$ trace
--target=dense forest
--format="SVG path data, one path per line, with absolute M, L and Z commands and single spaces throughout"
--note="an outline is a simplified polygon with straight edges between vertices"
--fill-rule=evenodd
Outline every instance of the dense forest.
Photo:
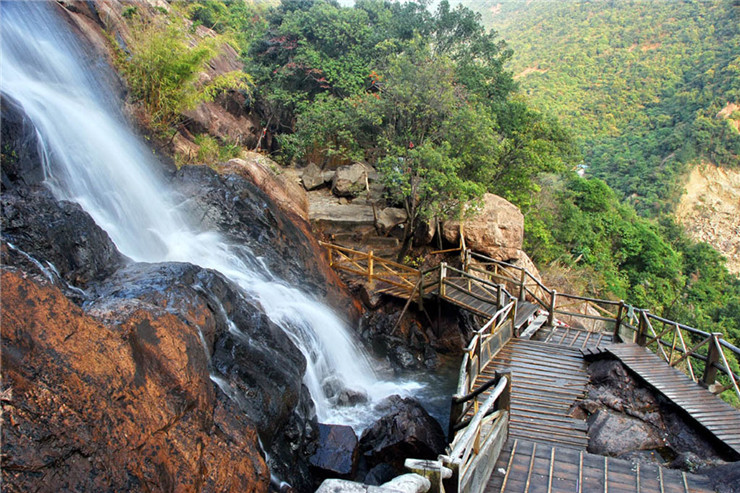
M 671 210 L 681 192 L 682 178 L 688 166 L 703 160 L 722 166 L 740 165 L 740 22 L 740 4 L 731 0 L 693 1 L 624 1 L 620 2 L 484 0 L 462 0 L 462 4 L 481 12 L 484 24 L 498 31 L 514 51 L 509 67 L 534 106 L 558 116 L 564 124 L 573 129 L 590 175 L 603 179 L 644 216 Z
M 285 165 L 328 164 L 363 161 L 376 168 L 387 191 L 387 200 L 409 212 L 401 259 L 410 246 L 414 229 L 430 217 L 457 217 L 484 192 L 496 193 L 515 203 L 525 213 L 525 247 L 548 279 L 571 291 L 624 301 L 702 329 L 726 332 L 730 340 L 740 341 L 740 281 L 725 270 L 723 257 L 706 245 L 693 243 L 667 216 L 657 220 L 640 216 L 645 204 L 661 203 L 684 163 L 701 154 L 729 166 L 739 143 L 723 122 L 710 114 L 723 104 L 714 96 L 720 87 L 738 91 L 735 65 L 725 61 L 737 45 L 716 45 L 713 57 L 674 47 L 657 25 L 634 30 L 635 39 L 619 49 L 596 14 L 570 12 L 572 3 L 552 14 L 553 26 L 542 22 L 543 43 L 553 31 L 574 24 L 560 16 L 575 15 L 580 26 L 597 38 L 593 43 L 571 42 L 552 50 L 549 58 L 533 62 L 533 53 L 510 26 L 511 45 L 483 27 L 479 14 L 443 1 L 430 11 L 425 3 L 358 0 L 353 8 L 325 0 L 285 0 L 276 5 L 208 0 L 178 3 L 166 22 L 143 21 L 130 11 L 130 22 L 141 34 L 119 61 L 132 87 L 131 95 L 148 106 L 160 133 L 177 126 L 179 112 L 195 102 L 215 98 L 225 87 L 242 91 L 252 112 L 259 115 L 264 132 L 274 136 L 273 156 Z M 620 112 L 586 114 L 585 109 L 606 108 L 613 91 L 586 88 L 574 95 L 555 83 L 547 89 L 529 84 L 537 77 L 561 81 L 576 65 L 574 49 L 595 59 L 622 54 L 601 77 L 603 86 L 630 85 L 629 99 L 651 101 L 649 105 L 622 104 Z M 196 78 L 216 42 L 228 42 L 239 51 L 246 73 L 229 74 L 202 87 Z M 696 40 L 707 26 L 697 18 L 680 22 L 683 10 L 717 18 L 734 13 L 730 5 L 687 2 L 671 14 L 666 3 L 660 14 L 679 22 L 680 34 Z M 602 17 L 641 27 L 640 12 L 647 4 L 635 3 L 635 9 L 624 9 L 607 2 L 597 2 Z M 210 159 L 223 159 L 238 151 L 232 143 L 201 136 L 202 149 L 213 147 Z M 216 31 L 220 37 L 195 44 L 191 35 L 200 24 Z M 689 70 L 701 71 L 707 82 L 703 90 L 689 90 Z M 736 26 L 716 25 L 717 36 L 737 41 Z M 580 178 L 574 170 L 586 160 L 590 174 L 605 178 Z M 644 72 L 639 85 L 626 76 L 629 71 Z M 643 63 L 654 53 L 663 53 L 658 64 Z M 640 49 L 654 44 L 661 38 L 667 49 Z M 518 63 L 533 69 L 518 78 Z M 623 197 L 639 192 L 641 198 L 623 202 Z M 703 139 L 695 129 L 702 127 L 710 137 Z

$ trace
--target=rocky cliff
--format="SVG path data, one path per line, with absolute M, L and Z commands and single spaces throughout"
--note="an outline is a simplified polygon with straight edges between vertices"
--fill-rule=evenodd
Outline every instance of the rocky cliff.
M 740 274 L 740 171 L 718 167 L 709 163 L 702 163 L 694 168 L 689 175 L 684 193 L 676 210 L 676 219 L 683 225 L 692 238 L 710 244 L 726 257 L 728 270 L 733 273 Z

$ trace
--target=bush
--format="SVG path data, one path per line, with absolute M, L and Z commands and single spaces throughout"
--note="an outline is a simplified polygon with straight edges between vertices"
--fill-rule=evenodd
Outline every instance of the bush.
M 128 82 L 132 97 L 143 105 L 149 116 L 149 126 L 155 131 L 164 132 L 179 122 L 181 113 L 194 107 L 201 102 L 212 100 L 221 92 L 229 89 L 250 90 L 250 76 L 241 72 L 232 72 L 222 75 L 203 85 L 198 83 L 198 74 L 205 70 L 208 61 L 216 55 L 222 43 L 218 38 L 208 38 L 193 42 L 183 21 L 175 16 L 156 16 L 150 19 L 145 19 L 139 15 L 130 14 L 129 25 L 132 33 L 128 45 L 129 54 L 120 49 L 117 57 L 118 66 Z

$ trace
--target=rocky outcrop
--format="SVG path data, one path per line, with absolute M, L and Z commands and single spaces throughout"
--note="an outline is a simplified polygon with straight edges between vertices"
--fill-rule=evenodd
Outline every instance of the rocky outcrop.
M 220 174 L 237 174 L 248 179 L 268 195 L 284 212 L 296 216 L 304 221 L 308 221 L 308 198 L 305 191 L 298 182 L 298 178 L 292 174 L 290 170 L 284 170 L 275 162 L 256 152 L 245 152 L 242 159 L 233 159 L 225 163 L 218 164 L 215 168 Z
M 3 271 L 2 431 L 3 447 L 2 470 L 4 488 L 8 491 L 245 491 L 266 492 L 270 477 L 258 447 L 256 429 L 224 394 L 216 391 L 208 375 L 208 358 L 195 328 L 164 309 L 144 308 L 134 301 L 111 312 L 99 309 L 95 318 L 69 302 L 58 289 L 5 267 Z M 192 317 L 207 319 L 209 313 L 193 310 Z M 100 323 L 107 313 L 111 313 L 114 323 Z
M 68 283 L 84 289 L 90 282 L 102 279 L 124 264 L 126 259 L 118 252 L 107 234 L 95 224 L 92 219 L 79 205 L 67 202 L 57 202 L 47 189 L 39 187 L 33 187 L 20 190 L 8 191 L 1 196 L 3 237 L 14 246 L 38 260 L 51 263 L 52 272 L 59 275 Z
M 589 423 L 589 436 L 588 451 L 595 454 L 618 457 L 634 451 L 659 449 L 665 446 L 659 430 L 645 422 L 635 418 L 601 409 L 591 416 Z
M 507 261 L 519 258 L 522 249 L 524 230 L 524 217 L 517 207 L 500 197 L 492 194 L 485 193 L 482 200 L 482 205 L 472 218 L 463 220 L 463 232 L 467 247 L 497 260 Z M 460 225 L 459 221 L 445 221 L 442 228 L 445 240 L 453 244 L 459 244 Z
M 589 452 L 639 460 L 655 460 L 653 456 L 672 455 L 677 458 L 672 466 L 692 470 L 703 465 L 714 465 L 723 458 L 719 450 L 708 438 L 704 431 L 685 418 L 681 410 L 634 378 L 618 360 L 602 359 L 589 365 L 590 379 L 587 398 L 579 404 L 579 408 L 588 416 L 589 428 Z
M 204 230 L 219 231 L 229 241 L 236 244 L 248 246 L 256 255 L 261 257 L 271 272 L 291 285 L 298 286 L 335 307 L 351 320 L 356 320 L 360 314 L 361 306 L 355 302 L 328 263 L 325 251 L 309 231 L 310 226 L 303 221 L 290 218 L 273 205 L 271 199 L 251 181 L 238 174 L 230 173 L 219 174 L 207 167 L 201 166 L 183 166 L 177 173 L 173 182 L 174 188 L 184 196 L 192 217 L 199 219 L 199 224 Z
M 332 193 L 339 197 L 355 198 L 363 191 L 367 189 L 368 183 L 368 171 L 364 165 L 360 163 L 353 163 L 355 164 L 341 166 L 337 169 L 332 182 Z
M 406 458 L 431 459 L 436 459 L 438 455 L 444 451 L 447 441 L 439 423 L 433 418 L 413 399 L 392 396 L 379 404 L 376 409 L 384 416 L 373 425 L 363 432 L 360 441 L 361 449 L 370 465 L 386 463 L 394 467 L 400 475 L 403 471 L 403 464 Z
M 11 98 L 3 94 L 0 104 L 0 112 L 3 116 L 0 120 L 0 141 L 2 141 L 2 190 L 4 191 L 17 185 L 27 186 L 40 184 L 45 179 L 38 150 L 37 135 L 22 108 Z

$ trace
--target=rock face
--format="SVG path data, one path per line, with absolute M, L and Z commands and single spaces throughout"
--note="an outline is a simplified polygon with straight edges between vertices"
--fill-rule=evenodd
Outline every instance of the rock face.
M 355 164 L 340 166 L 336 171 L 332 185 L 332 193 L 339 197 L 354 198 L 366 189 L 368 177 L 367 169 L 360 163 L 353 163 Z
M 370 465 L 375 465 L 381 463 L 387 463 L 393 466 L 399 474 L 403 471 L 403 463 L 406 458 L 435 459 L 444 449 L 447 444 L 445 436 L 438 422 L 432 418 L 415 400 L 396 396 L 391 396 L 376 407 L 385 415 L 370 428 L 364 431 L 360 440 L 361 449 Z
M 483 197 L 483 205 L 475 216 L 464 221 L 464 234 L 467 247 L 497 260 L 506 261 L 519 258 L 523 242 L 524 228 L 524 217 L 517 207 L 500 197 L 486 192 Z M 455 244 L 459 243 L 459 221 L 446 221 L 443 225 L 443 234 L 446 241 Z
M 707 163 L 694 167 L 685 186 L 685 191 L 675 212 L 678 222 L 684 225 L 689 235 L 696 240 L 709 243 L 727 258 L 727 267 L 730 272 L 740 275 L 740 170 L 721 168 Z
M 322 187 L 333 178 L 333 172 L 328 181 L 327 179 L 326 172 L 322 171 L 315 163 L 309 163 L 302 171 L 302 183 L 305 189 L 309 191 Z
M 325 251 L 310 233 L 308 224 L 299 220 L 292 220 L 273 205 L 271 199 L 252 182 L 237 174 L 227 173 L 221 175 L 204 166 L 183 166 L 176 175 L 173 185 L 187 200 L 192 217 L 198 218 L 202 227 L 207 230 L 219 231 L 232 243 L 248 246 L 256 255 L 261 257 L 272 273 L 294 286 L 301 286 L 303 290 L 328 303 L 353 320 L 359 317 L 361 306 L 355 303 L 327 261 Z
M 666 445 L 659 431 L 654 427 L 636 418 L 599 409 L 596 414 L 592 415 L 589 421 L 589 438 L 588 451 L 595 454 L 613 456 L 617 457 L 633 451 L 658 449 Z
M 2 275 L 3 295 L 2 368 L 3 378 L 2 421 L 3 454 L 2 470 L 4 487 L 9 491 L 251 491 L 266 492 L 270 475 L 259 452 L 255 428 L 224 394 L 216 391 L 208 376 L 208 361 L 197 333 L 190 325 L 164 310 L 142 309 L 134 303 L 115 313 L 116 323 L 105 325 L 69 302 L 57 288 L 34 280 L 5 266 Z M 194 312 L 194 317 L 208 317 L 204 312 Z
M 65 202 L 58 203 L 46 188 L 34 187 L 20 191 L 7 192 L 1 196 L 3 236 L 12 244 L 35 258 L 50 262 L 65 281 L 79 287 L 84 288 L 92 281 L 102 279 L 124 264 L 125 258 L 119 253 L 106 233 L 95 225 L 91 217 L 76 204 Z
M 319 424 L 319 443 L 316 451 L 310 459 L 311 466 L 321 470 L 324 476 L 351 478 L 355 474 L 359 458 L 358 438 L 350 426 Z
M 311 488 L 308 466 L 317 431 L 312 401 L 302 381 L 306 361 L 287 336 L 266 318 L 257 304 L 249 300 L 221 275 L 186 263 L 137 264 L 120 256 L 106 235 L 78 205 L 55 201 L 47 190 L 10 180 L 12 188 L 3 194 L 3 238 L 4 264 L 16 277 L 31 276 L 45 288 L 31 306 L 22 303 L 37 287 L 18 282 L 17 295 L 10 296 L 11 281 L 3 282 L 3 378 L 16 397 L 3 416 L 22 427 L 3 426 L 3 443 L 9 451 L 3 465 L 4 483 L 10 491 L 105 490 L 191 490 L 264 491 L 269 480 L 256 436 L 259 431 L 274 473 L 300 490 Z M 205 167 L 187 167 L 174 177 L 183 190 L 196 189 L 188 203 L 200 210 L 202 220 L 215 229 L 223 226 L 226 238 L 252 248 L 276 273 L 292 283 L 311 287 L 346 310 L 352 304 L 326 263 L 317 244 L 250 181 L 236 174 L 220 175 Z M 121 358 L 119 376 L 117 366 L 98 368 L 108 358 Z M 62 295 L 74 291 L 74 300 L 85 306 L 85 314 Z M 55 421 L 59 409 L 68 409 L 70 418 L 62 413 L 63 425 Z M 42 468 L 47 473 L 43 485 L 37 477 Z M 96 354 L 111 354 L 114 349 L 122 353 L 99 359 Z M 41 352 L 28 361 L 24 354 L 37 350 Z M 107 437 L 106 430 L 120 425 L 120 430 Z M 225 476 L 227 471 L 241 475 L 236 480 Z M 74 383 L 67 381 L 74 362 Z M 76 344 L 65 354 L 66 340 Z M 43 417 L 35 421 L 25 408 Z M 79 381 L 92 382 L 79 392 Z M 42 283 L 51 278 L 59 288 Z M 6 337 L 6 328 L 18 333 Z M 89 341 L 101 341 L 90 350 Z
M 308 222 L 308 198 L 306 192 L 295 180 L 291 180 L 291 175 L 284 172 L 279 174 L 275 172 L 280 169 L 280 165 L 258 153 L 252 152 L 247 152 L 244 159 L 233 159 L 216 167 L 217 171 L 222 174 L 237 174 L 251 181 L 264 192 L 286 213 L 294 215 Z
M 25 114 L 18 104 L 4 94 L 0 103 L 0 110 L 2 114 L 0 139 L 3 143 L 2 156 L 2 190 L 6 190 L 19 182 L 24 185 L 32 185 L 41 183 L 44 179 L 43 168 L 39 165 L 41 161 L 38 151 L 36 135 L 31 126 Z

